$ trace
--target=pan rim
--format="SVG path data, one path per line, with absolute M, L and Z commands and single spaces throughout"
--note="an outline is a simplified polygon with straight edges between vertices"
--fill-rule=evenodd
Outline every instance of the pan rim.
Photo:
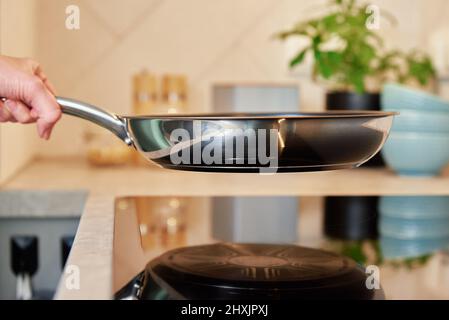
M 381 111 L 372 111 L 366 110 L 354 111 L 336 110 L 338 111 L 314 112 L 297 112 L 275 113 L 214 113 L 192 114 L 159 114 L 151 115 L 129 116 L 121 116 L 124 118 L 131 120 L 147 119 L 174 120 L 259 120 L 263 119 L 270 120 L 293 119 L 328 119 L 351 118 L 379 118 L 399 115 L 399 112 Z

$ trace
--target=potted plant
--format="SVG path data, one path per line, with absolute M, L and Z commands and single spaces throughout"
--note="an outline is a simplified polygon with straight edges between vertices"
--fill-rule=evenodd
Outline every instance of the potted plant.
M 374 110 L 379 109 L 379 94 L 380 88 L 385 81 L 394 81 L 402 83 L 411 83 L 423 86 L 429 85 L 430 81 L 435 75 L 435 71 L 430 59 L 427 55 L 417 51 L 405 53 L 398 50 L 386 50 L 382 39 L 375 31 L 370 29 L 367 24 L 371 16 L 368 4 L 360 4 L 355 0 L 331 0 L 328 13 L 321 17 L 299 22 L 289 29 L 278 33 L 276 37 L 283 40 L 293 37 L 300 37 L 308 41 L 291 60 L 290 65 L 291 69 L 304 62 L 306 56 L 310 54 L 313 58 L 312 80 L 323 82 L 327 87 L 326 105 L 327 109 L 363 109 Z M 395 22 L 394 17 L 384 12 L 382 16 L 388 19 L 391 23 Z
M 399 50 L 387 50 L 382 39 L 376 31 L 368 27 L 371 16 L 370 6 L 353 0 L 330 0 L 327 13 L 320 17 L 298 22 L 292 28 L 277 33 L 276 38 L 283 40 L 293 37 L 298 37 L 306 40 L 304 45 L 291 60 L 289 64 L 291 68 L 303 63 L 309 54 L 313 59 L 312 74 L 312 80 L 322 82 L 327 87 L 326 100 L 326 109 L 331 110 L 343 109 L 350 110 L 380 110 L 380 87 L 387 81 L 392 81 L 422 86 L 429 85 L 435 76 L 435 70 L 429 57 L 425 54 L 414 50 L 410 52 L 403 52 Z M 378 198 L 360 197 L 327 197 L 325 201 L 325 213 L 333 217 L 332 224 L 343 226 L 348 230 L 371 230 L 366 239 L 373 239 L 377 233 L 377 206 Z M 373 166 L 380 166 L 384 163 L 379 153 L 366 164 Z M 382 10 L 382 17 L 388 19 L 390 23 L 395 24 L 395 18 Z M 352 240 L 352 233 L 339 235 L 341 239 Z M 358 219 L 353 219 L 352 211 L 356 212 Z M 357 241 L 365 240 L 359 237 Z M 370 223 L 361 223 L 366 220 Z

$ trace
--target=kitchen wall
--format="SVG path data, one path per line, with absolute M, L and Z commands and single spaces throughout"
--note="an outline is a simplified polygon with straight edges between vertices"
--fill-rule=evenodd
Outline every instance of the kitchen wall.
M 36 25 L 35 24 L 37 0 L 0 0 L 0 50 L 1 54 L 15 56 L 35 56 Z M 35 136 L 36 129 L 32 126 L 22 126 L 7 124 L 1 124 L 0 129 L 0 183 L 6 180 L 22 167 L 34 156 L 38 144 L 38 140 Z
M 145 67 L 156 74 L 170 72 L 187 74 L 190 84 L 190 112 L 207 111 L 210 104 L 210 85 L 214 82 L 256 82 L 297 81 L 301 88 L 301 110 L 317 110 L 323 107 L 323 88 L 309 81 L 306 67 L 292 72 L 287 69 L 287 62 L 298 45 L 295 41 L 284 43 L 269 38 L 274 32 L 291 25 L 296 21 L 320 13 L 328 1 L 308 0 L 98 0 L 37 0 L 36 17 L 36 57 L 43 65 L 47 73 L 57 87 L 59 94 L 78 98 L 122 114 L 131 112 L 131 76 Z M 389 43 L 402 48 L 427 48 L 429 33 L 447 24 L 444 13 L 449 12 L 449 3 L 445 0 L 376 0 L 372 3 L 378 4 L 397 17 L 399 25 L 392 27 L 385 22 L 381 23 L 381 30 Z M 83 134 L 88 126 L 87 122 L 65 117 L 56 128 L 52 141 L 39 143 L 39 154 L 44 155 L 75 155 L 83 151 Z M 68 30 L 65 26 L 66 15 L 65 10 L 68 5 L 77 5 L 80 9 L 80 30 Z M 19 18 L 20 24 L 26 20 Z

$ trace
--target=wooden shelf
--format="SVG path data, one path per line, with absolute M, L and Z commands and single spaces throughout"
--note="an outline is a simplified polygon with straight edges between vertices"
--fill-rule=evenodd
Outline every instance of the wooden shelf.
M 6 190 L 28 189 L 35 190 L 75 190 L 84 189 L 94 193 L 113 195 L 179 195 L 192 196 L 199 195 L 203 196 L 212 195 L 287 195 L 310 196 L 337 195 L 449 195 L 449 174 L 438 177 L 401 177 L 386 169 L 371 169 L 361 168 L 349 170 L 310 173 L 280 174 L 266 176 L 255 174 L 222 174 L 186 172 L 161 169 L 150 165 L 142 167 L 95 168 L 90 166 L 82 159 L 50 159 L 36 160 L 24 169 L 15 177 L 0 188 Z

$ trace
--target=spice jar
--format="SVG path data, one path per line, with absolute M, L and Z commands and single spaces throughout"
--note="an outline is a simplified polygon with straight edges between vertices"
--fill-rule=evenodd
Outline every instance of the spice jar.
M 187 108 L 187 80 L 185 76 L 181 75 L 163 75 L 161 83 L 161 102 L 157 109 L 157 113 L 161 114 L 165 114 L 167 113 L 171 114 L 176 113 L 185 113 Z
M 147 115 L 153 113 L 155 107 L 157 103 L 157 81 L 155 76 L 147 71 L 148 70 L 144 70 L 137 74 L 133 76 L 133 113 L 136 115 Z
M 133 101 L 133 114 L 138 116 L 152 114 L 158 102 L 157 87 L 157 81 L 155 76 L 146 70 L 142 70 L 141 72 L 133 76 L 133 95 L 132 93 Z M 132 159 L 135 164 L 146 165 L 150 165 L 150 163 L 143 158 L 136 150 L 134 150 Z

